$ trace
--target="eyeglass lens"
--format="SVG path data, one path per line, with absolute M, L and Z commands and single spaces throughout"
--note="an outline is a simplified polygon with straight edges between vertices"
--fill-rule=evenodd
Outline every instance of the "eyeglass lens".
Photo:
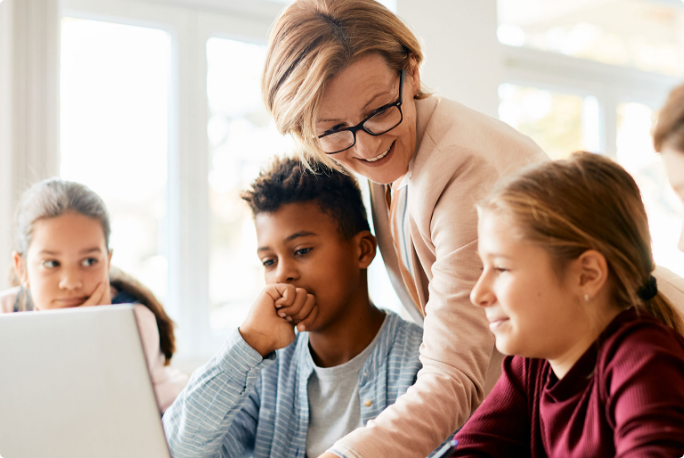
M 402 119 L 402 115 L 400 109 L 396 106 L 391 106 L 369 118 L 363 124 L 364 129 L 374 135 L 379 135 L 385 133 L 400 124 Z M 338 152 L 350 148 L 355 143 L 354 134 L 348 130 L 337 133 L 330 134 L 320 138 L 320 142 L 322 149 L 326 152 Z

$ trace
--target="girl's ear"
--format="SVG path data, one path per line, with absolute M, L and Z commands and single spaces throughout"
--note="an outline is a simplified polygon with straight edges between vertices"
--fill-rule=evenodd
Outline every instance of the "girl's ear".
M 16 251 L 13 251 L 13 258 L 15 273 L 17 277 L 21 283 L 25 288 L 29 287 L 28 275 L 24 256 Z
M 577 270 L 579 275 L 577 285 L 580 289 L 583 297 L 591 299 L 598 294 L 607 282 L 609 272 L 607 262 L 605 256 L 596 250 L 588 250 L 581 254 L 576 261 Z
M 362 269 L 367 269 L 375 257 L 377 249 L 377 241 L 370 231 L 362 231 L 355 236 L 359 250 L 359 267 Z

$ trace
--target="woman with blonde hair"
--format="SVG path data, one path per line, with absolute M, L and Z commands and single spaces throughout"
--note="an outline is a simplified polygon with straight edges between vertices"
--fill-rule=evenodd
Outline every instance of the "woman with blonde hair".
M 479 205 L 479 254 L 485 268 L 470 296 L 474 304 L 484 308 L 499 351 L 510 356 L 504 359 L 502 376 L 483 404 L 455 437 L 459 443 L 455 456 L 492 457 L 528 456 L 534 458 L 583 456 L 678 457 L 684 453 L 684 343 L 682 318 L 662 292 L 655 277 L 647 215 L 636 182 L 624 169 L 605 156 L 578 152 L 570 158 L 534 167 L 500 188 Z
M 14 268 L 12 278 L 13 288 L 0 293 L 0 313 L 5 313 L 127 303 L 133 303 L 142 343 L 161 414 L 170 406 L 187 382 L 187 376 L 168 366 L 175 351 L 174 324 L 152 292 L 134 278 L 111 266 L 112 251 L 109 247 L 110 229 L 109 215 L 102 199 L 94 192 L 82 184 L 58 179 L 49 179 L 32 185 L 23 195 L 17 213 L 15 250 L 13 254 Z
M 382 256 L 397 294 L 412 317 L 425 327 L 421 356 L 423 367 L 414 386 L 366 427 L 357 429 L 339 441 L 322 456 L 397 458 L 427 456 L 468 419 L 500 376 L 500 359 L 483 310 L 467 300 L 482 266 L 477 256 L 477 215 L 473 204 L 485 196 L 497 180 L 527 164 L 543 161 L 547 158 L 535 143 L 503 123 L 449 100 L 432 95 L 421 86 L 420 70 L 423 54 L 417 38 L 397 16 L 374 0 L 296 0 L 285 9 L 272 28 L 262 83 L 263 98 L 281 133 L 290 133 L 302 146 L 304 160 L 358 173 L 371 181 L 373 221 Z

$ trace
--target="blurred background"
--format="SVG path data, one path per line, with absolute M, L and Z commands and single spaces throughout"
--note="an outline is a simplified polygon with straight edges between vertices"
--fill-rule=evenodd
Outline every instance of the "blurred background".
M 114 263 L 154 290 L 178 325 L 178 365 L 192 368 L 217 349 L 229 329 L 239 325 L 263 283 L 251 214 L 238 197 L 272 156 L 292 150 L 292 141 L 279 135 L 263 106 L 259 88 L 269 27 L 288 1 L 251 0 L 5 0 L 0 3 L 0 287 L 8 287 L 5 274 L 11 263 L 13 213 L 19 194 L 33 182 L 53 175 L 85 183 L 103 197 L 112 215 Z M 424 42 L 426 59 L 422 72 L 423 81 L 437 92 L 500 119 L 533 138 L 555 159 L 581 148 L 613 157 L 631 172 L 640 186 L 649 216 L 656 262 L 684 275 L 684 257 L 676 248 L 683 208 L 666 182 L 662 161 L 652 148 L 650 134 L 657 111 L 671 89 L 684 81 L 684 1 L 676 0 L 384 0 L 384 4 L 410 24 Z M 378 257 L 371 268 L 371 294 L 378 306 L 400 309 Z

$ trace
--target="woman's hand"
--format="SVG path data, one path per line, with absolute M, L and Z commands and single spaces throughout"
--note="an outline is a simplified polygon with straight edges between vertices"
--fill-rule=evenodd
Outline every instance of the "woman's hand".
M 338 455 L 335 454 L 331 452 L 325 452 L 324 454 L 318 457 L 319 458 L 339 458 Z

